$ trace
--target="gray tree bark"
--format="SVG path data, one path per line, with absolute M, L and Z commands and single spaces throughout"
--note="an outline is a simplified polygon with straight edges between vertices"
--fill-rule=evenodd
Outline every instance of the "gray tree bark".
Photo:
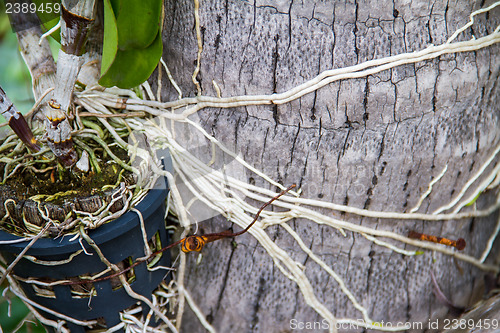
M 209 133 L 242 153 L 246 161 L 286 186 L 295 183 L 302 189 L 302 197 L 375 210 L 405 212 L 415 205 L 431 180 L 448 164 L 448 170 L 421 208 L 420 212 L 430 212 L 453 199 L 471 176 L 476 173 L 500 141 L 499 74 L 500 47 L 495 45 L 473 52 L 444 55 L 435 59 L 401 66 L 363 78 L 337 81 L 287 104 L 220 109 L 203 109 L 198 114 L 204 127 Z M 200 6 L 203 47 L 199 79 L 204 95 L 217 96 L 211 80 L 217 82 L 224 97 L 249 94 L 268 94 L 285 91 L 313 78 L 324 70 L 344 67 L 444 43 L 455 30 L 467 23 L 471 12 L 492 3 L 488 1 L 384 1 L 228 1 L 202 0 Z M 301 220 L 293 220 L 290 224 L 316 254 L 338 273 L 374 320 L 388 322 L 422 322 L 425 329 L 429 319 L 449 317 L 448 308 L 440 303 L 433 294 L 430 274 L 432 270 L 445 295 L 457 306 L 469 307 L 483 296 L 485 272 L 469 264 L 427 251 L 423 256 L 405 257 L 351 232 L 345 237 L 334 229 Z M 189 255 L 186 287 L 210 323 L 220 332 L 291 332 L 290 319 L 305 322 L 322 321 L 321 317 L 307 305 L 297 285 L 283 276 L 260 245 L 249 234 L 235 238 L 236 248 L 227 240 L 212 243 L 204 249 L 202 262 L 197 266 L 195 255 Z M 164 59 L 185 95 L 196 96 L 196 89 L 191 79 L 196 63 L 197 51 L 193 1 L 166 0 L 166 18 L 164 24 Z M 442 222 L 380 220 L 339 213 L 337 217 L 377 229 L 394 231 L 404 235 L 413 230 L 467 241 L 465 253 L 479 257 L 499 215 L 497 211 L 491 217 Z M 280 246 L 293 254 L 295 260 L 302 263 L 318 297 L 337 318 L 361 318 L 360 312 L 355 309 L 332 278 L 301 251 L 295 241 L 276 226 L 265 230 Z M 467 29 L 458 40 L 491 33 L 500 22 L 500 11 L 498 7 L 490 13 L 478 16 L 472 29 Z M 183 332 L 205 331 L 188 309 L 183 320 Z M 228 228 L 228 222 L 220 217 L 202 225 L 205 232 L 216 232 Z M 164 76 L 163 100 L 177 99 L 177 93 Z M 493 192 L 479 197 L 477 209 L 492 204 Z M 497 240 L 488 262 L 498 262 L 499 244 Z M 257 176 L 248 173 L 248 183 L 265 184 Z

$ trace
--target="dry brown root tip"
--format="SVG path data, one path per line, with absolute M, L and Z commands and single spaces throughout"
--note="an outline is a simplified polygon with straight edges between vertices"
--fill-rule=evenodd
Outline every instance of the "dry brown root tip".
M 452 247 L 454 247 L 458 250 L 463 250 L 466 246 L 466 241 L 462 238 L 457 239 L 459 240 L 453 240 L 441 237 L 420 233 L 412 230 L 408 233 L 408 237 L 414 239 L 419 239 L 419 240 L 432 242 L 445 245 Z
M 466 246 L 466 242 L 463 238 L 459 238 L 456 242 L 456 248 L 459 250 L 463 250 Z
M 56 181 L 55 169 L 53 169 L 50 175 L 50 179 L 52 183 L 55 183 Z
M 181 242 L 181 250 L 186 253 L 195 251 L 196 252 L 200 252 L 203 248 L 207 242 L 207 236 L 191 235 L 183 239 L 183 242 Z
M 27 147 L 33 152 L 38 152 L 41 148 L 38 143 L 34 136 L 25 119 L 20 113 L 17 119 L 15 116 L 14 116 L 9 119 L 9 125 L 16 134 Z
M 202 235 L 191 235 L 179 241 L 181 244 L 181 250 L 186 253 L 194 251 L 199 252 L 202 250 L 206 243 L 212 242 L 224 238 L 231 237 L 235 237 L 240 235 L 248 231 L 253 225 L 257 220 L 262 210 L 274 201 L 289 191 L 297 185 L 293 184 L 263 205 L 261 206 L 254 219 L 245 229 L 237 233 L 233 233 L 227 230 L 222 232 L 217 233 L 213 233 L 201 236 Z
M 228 230 L 218 233 L 214 233 L 201 236 L 202 235 L 191 235 L 167 246 L 153 253 L 149 256 L 136 261 L 127 268 L 119 272 L 106 276 L 90 281 L 89 280 L 71 281 L 61 284 L 64 285 L 77 285 L 91 282 L 92 283 L 98 282 L 116 277 L 127 272 L 141 263 L 146 261 L 171 248 L 180 244 L 182 252 L 200 252 L 206 243 L 214 241 L 222 238 L 238 236 L 248 231 L 257 220 L 263 209 L 296 186 L 295 183 L 261 206 L 254 219 L 245 229 L 237 233 L 233 233 Z

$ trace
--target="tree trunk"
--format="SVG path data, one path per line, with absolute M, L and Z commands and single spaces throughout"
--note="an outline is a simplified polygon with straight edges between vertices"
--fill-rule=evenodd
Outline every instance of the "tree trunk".
M 240 152 L 245 160 L 285 186 L 295 183 L 302 189 L 302 197 L 378 211 L 407 212 L 416 205 L 431 181 L 447 166 L 447 170 L 418 211 L 429 214 L 454 199 L 466 183 L 477 173 L 499 144 L 499 44 L 471 52 L 444 54 L 433 59 L 399 66 L 358 78 L 339 80 L 285 104 L 216 109 L 207 107 L 198 112 L 202 127 L 217 139 Z M 469 13 L 493 3 L 489 1 L 428 2 L 330 1 L 263 1 L 253 2 L 202 0 L 199 9 L 203 47 L 199 77 L 203 95 L 217 96 L 212 80 L 220 87 L 222 97 L 279 93 L 296 87 L 326 70 L 362 64 L 367 61 L 424 49 L 431 44 L 440 45 L 469 20 Z M 450 317 L 449 309 L 435 298 L 431 281 L 431 270 L 443 292 L 455 306 L 469 307 L 483 296 L 486 272 L 470 264 L 430 250 L 419 256 L 404 256 L 372 242 L 360 234 L 347 231 L 345 237 L 334 228 L 299 219 L 287 222 L 300 236 L 308 247 L 339 275 L 373 320 L 384 323 L 421 322 L 426 329 L 429 320 Z M 203 259 L 198 265 L 196 255 L 189 255 L 185 286 L 208 321 L 220 332 L 291 332 L 291 322 L 321 322 L 323 318 L 306 303 L 298 286 L 281 272 L 257 241 L 248 234 L 235 239 L 236 247 L 228 240 L 212 243 L 203 250 Z M 197 50 L 193 2 L 166 0 L 164 30 L 164 59 L 185 96 L 196 96 L 197 90 L 191 79 L 196 64 Z M 499 217 L 496 211 L 491 216 L 447 221 L 396 220 L 378 219 L 338 213 L 337 217 L 370 228 L 393 231 L 405 236 L 412 230 L 455 239 L 464 238 L 467 243 L 464 253 L 480 257 Z M 301 263 L 319 301 L 338 318 L 363 318 L 327 272 L 307 256 L 280 226 L 266 228 L 268 235 L 297 261 Z M 487 14 L 477 15 L 475 24 L 460 35 L 458 41 L 490 34 L 500 22 L 500 6 Z M 183 332 L 205 332 L 192 312 L 188 309 L 183 319 Z M 202 225 L 205 232 L 216 232 L 228 227 L 229 223 L 220 217 Z M 475 209 L 484 209 L 494 202 L 496 194 L 489 190 L 477 200 Z M 175 100 L 178 95 L 164 76 L 163 100 Z M 497 240 L 487 263 L 497 263 L 499 244 Z M 247 174 L 247 181 L 260 185 L 266 183 L 252 174 Z M 496 157 L 477 182 L 489 173 L 498 161 Z M 416 250 L 413 246 L 391 242 L 408 250 Z

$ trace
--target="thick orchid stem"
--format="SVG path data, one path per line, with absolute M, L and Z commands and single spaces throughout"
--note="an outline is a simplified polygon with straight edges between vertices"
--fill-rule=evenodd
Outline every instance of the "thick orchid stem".
M 56 156 L 67 166 L 71 166 L 75 164 L 78 158 L 71 135 L 71 128 L 68 118 L 68 114 L 72 101 L 73 90 L 83 61 L 82 55 L 85 51 L 85 44 L 95 16 L 95 0 L 78 1 L 66 0 L 62 0 L 61 23 L 61 48 L 58 59 L 56 77 L 56 84 L 53 96 L 45 113 L 46 118 L 45 123 L 49 146 Z

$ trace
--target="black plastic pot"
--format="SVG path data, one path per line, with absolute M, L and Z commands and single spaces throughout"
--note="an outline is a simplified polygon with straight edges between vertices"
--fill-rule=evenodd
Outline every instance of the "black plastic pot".
M 65 285 L 55 286 L 50 291 L 51 297 L 40 296 L 34 289 L 32 284 L 19 282 L 27 297 L 40 305 L 79 320 L 92 320 L 97 319 L 108 328 L 115 326 L 120 322 L 119 312 L 135 304 L 137 300 L 129 296 L 123 286 L 114 289 L 109 279 L 92 284 L 98 294 L 91 297 L 75 297 L 74 286 Z M 108 223 L 88 233 L 108 260 L 115 264 L 132 262 L 137 258 L 145 256 L 139 217 L 136 212 L 130 211 L 114 221 Z M 83 252 L 73 257 L 69 262 L 53 266 L 38 264 L 23 257 L 13 269 L 15 275 L 24 278 L 33 278 L 57 280 L 72 278 L 85 274 L 94 275 L 105 270 L 106 266 L 92 248 L 83 240 L 82 242 L 88 252 L 94 255 L 88 255 Z M 165 227 L 165 199 L 168 192 L 167 182 L 163 178 L 156 188 L 150 191 L 136 207 L 142 214 L 147 234 L 148 240 L 160 239 L 162 248 L 170 242 Z M 70 241 L 70 236 L 56 239 L 41 238 L 28 250 L 27 255 L 42 261 L 59 261 L 69 259 L 71 255 L 82 249 L 78 240 Z M 162 281 L 168 272 L 163 269 L 151 271 L 147 269 L 146 263 L 141 263 L 133 269 L 134 281 L 130 283 L 133 290 L 149 299 L 153 291 Z M 6 260 L 10 262 L 24 249 L 28 242 L 0 246 L 0 251 Z M 156 265 L 171 267 L 170 253 L 165 251 Z M 19 238 L 0 230 L 0 242 Z M 85 328 L 68 322 L 68 328 L 73 332 L 85 332 Z M 40 311 L 43 315 L 50 319 L 57 319 L 53 315 Z M 144 303 L 142 307 L 145 314 L 150 310 Z

